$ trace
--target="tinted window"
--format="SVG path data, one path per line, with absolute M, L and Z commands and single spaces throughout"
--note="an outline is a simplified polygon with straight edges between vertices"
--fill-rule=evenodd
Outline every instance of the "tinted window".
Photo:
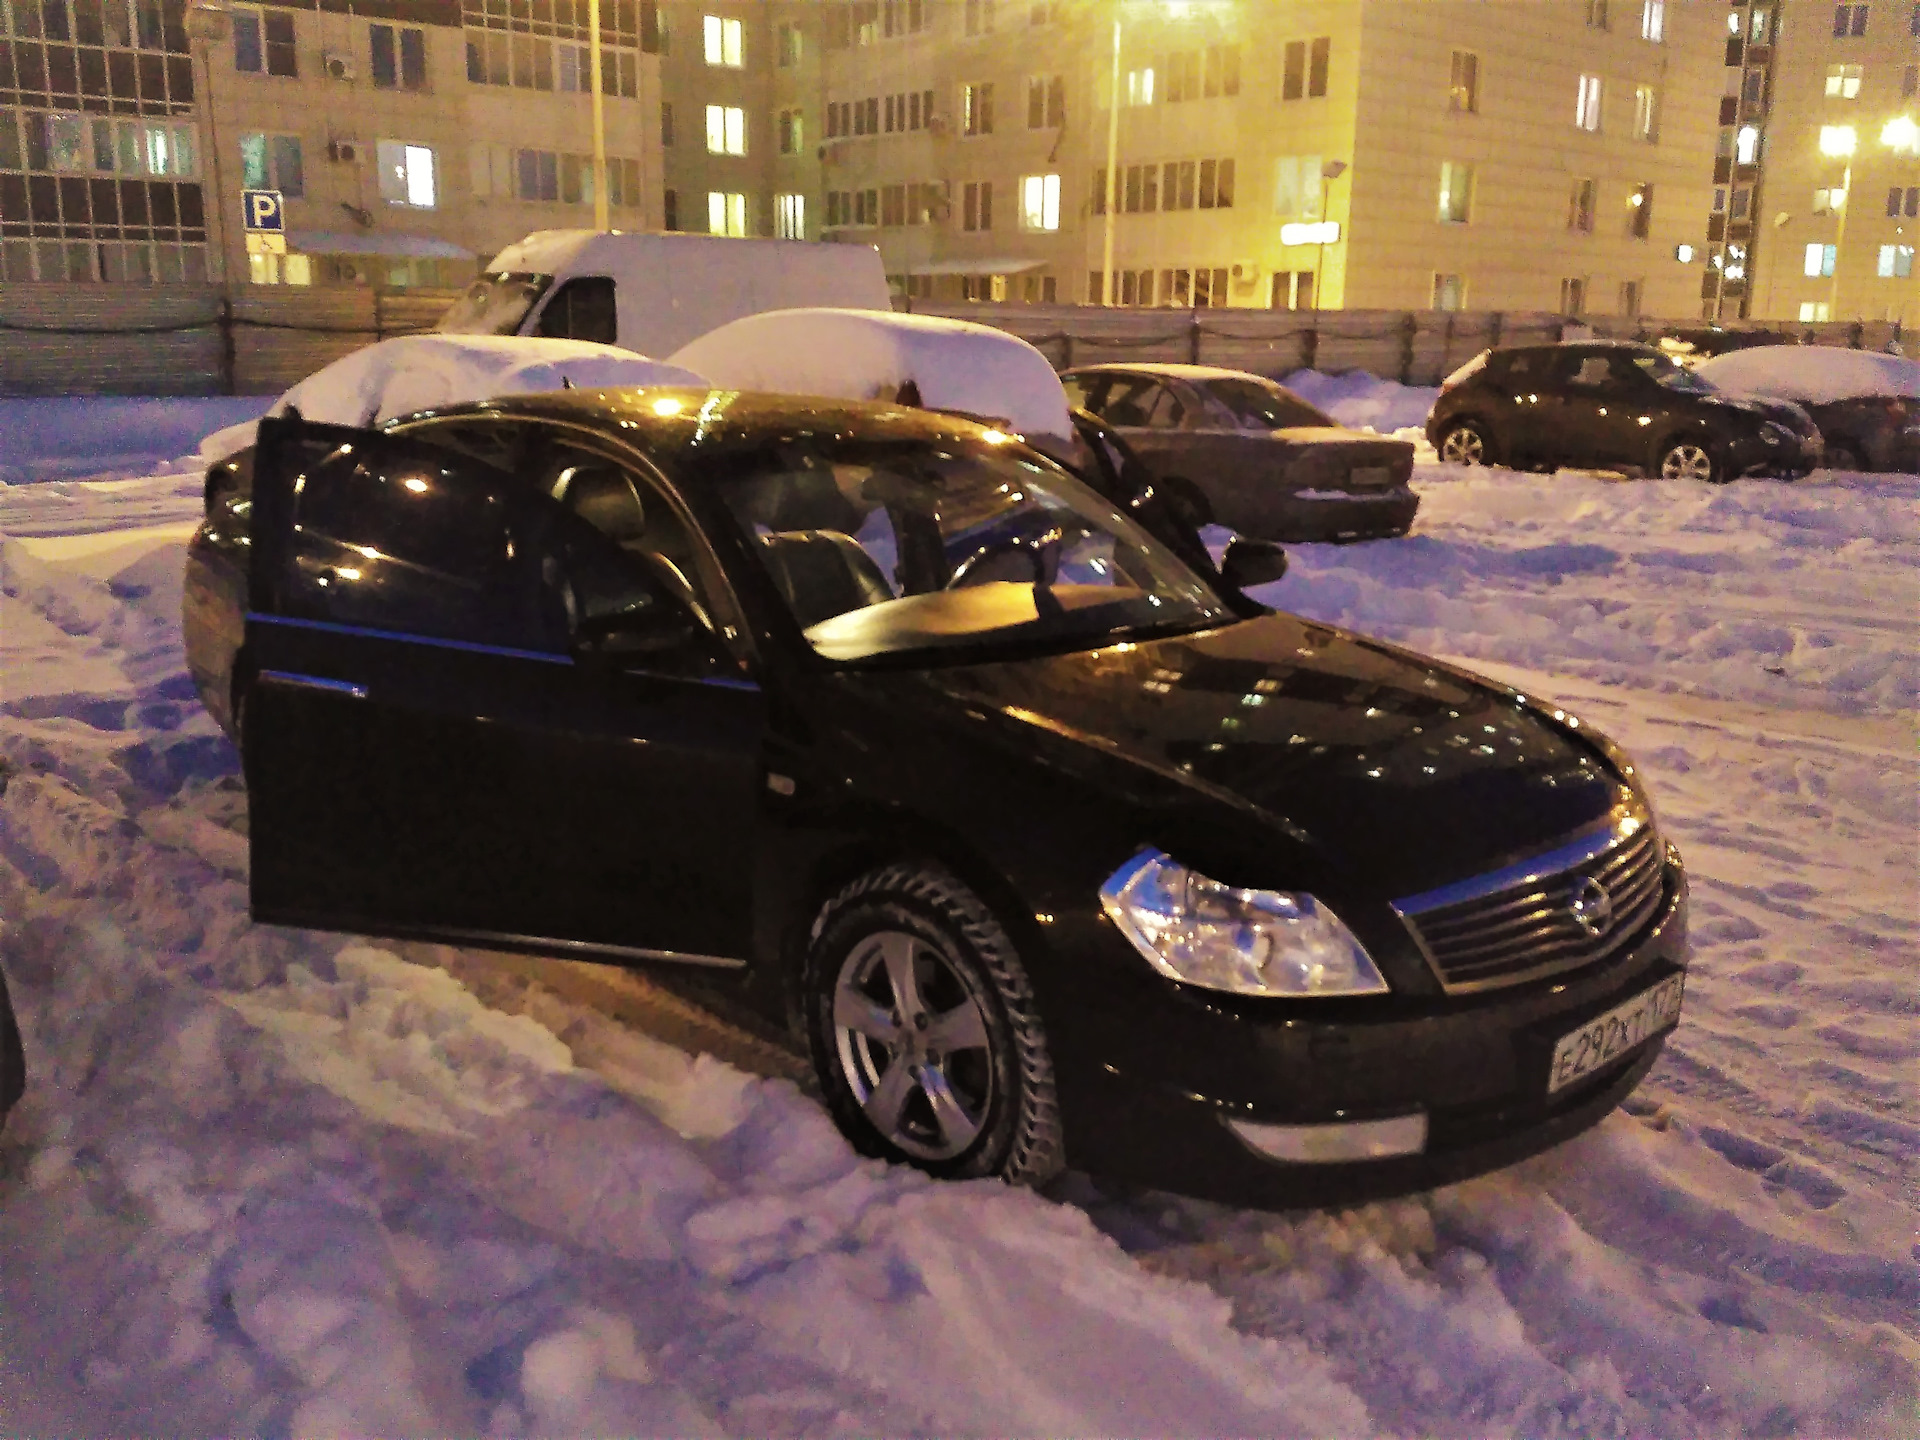
M 1570 387 L 1586 391 L 1619 388 L 1628 378 L 1630 369 L 1622 358 L 1613 354 L 1588 352 L 1563 356 L 1555 374 Z
M 609 277 L 577 277 L 564 283 L 541 312 L 537 326 L 538 335 L 556 338 L 568 338 L 605 344 L 616 344 L 618 332 L 615 298 L 615 282 Z
M 402 439 L 343 447 L 301 479 L 296 488 L 293 542 L 284 600 L 287 613 L 398 633 L 515 646 L 547 641 L 515 580 L 508 520 L 508 479 L 467 455 Z
M 1112 377 L 1097 413 L 1111 425 L 1143 428 L 1156 423 L 1164 425 L 1169 422 L 1163 418 L 1156 421 L 1155 416 L 1173 413 L 1178 404 L 1158 382 L 1143 376 L 1117 375 Z
M 1231 411 L 1242 425 L 1254 428 L 1279 429 L 1297 427 L 1336 427 L 1338 422 L 1280 386 L 1263 384 L 1253 379 L 1217 379 L 1204 382 L 1204 388 Z

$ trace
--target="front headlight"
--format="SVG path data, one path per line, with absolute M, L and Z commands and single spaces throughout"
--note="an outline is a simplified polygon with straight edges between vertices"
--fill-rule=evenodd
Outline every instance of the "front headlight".
M 1156 850 L 1146 850 L 1121 867 L 1100 889 L 1107 916 L 1159 972 L 1184 983 L 1241 994 L 1275 997 L 1346 996 L 1385 993 L 1389 988 L 1366 952 L 1340 919 L 1308 894 L 1233 888 L 1199 875 Z

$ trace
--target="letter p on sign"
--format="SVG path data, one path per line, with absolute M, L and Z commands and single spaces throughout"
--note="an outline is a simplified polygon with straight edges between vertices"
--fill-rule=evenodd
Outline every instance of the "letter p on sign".
M 246 230 L 258 232 L 282 232 L 284 228 L 284 216 L 281 192 L 274 190 L 244 190 L 242 194 L 244 224 Z

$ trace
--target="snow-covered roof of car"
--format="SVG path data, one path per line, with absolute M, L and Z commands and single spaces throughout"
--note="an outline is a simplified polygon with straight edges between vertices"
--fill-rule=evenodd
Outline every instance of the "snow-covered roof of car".
M 972 322 L 920 315 L 830 308 L 803 308 L 766 312 L 737 319 L 690 342 L 674 353 L 670 361 L 698 372 L 714 385 L 734 389 L 816 395 L 844 399 L 893 401 L 909 381 L 918 391 L 921 406 L 1000 420 L 1022 435 L 1073 436 L 1065 393 L 1049 360 L 1032 345 L 1006 332 Z
M 1813 404 L 1831 403 L 1847 399 L 1884 396 L 1920 399 L 1920 361 L 1884 353 L 1823 346 L 1771 346 L 1741 349 L 1698 361 L 1694 371 L 1722 389 L 1759 394 Z
M 342 357 L 286 391 L 267 413 L 278 415 L 294 407 L 309 421 L 362 426 L 456 403 L 563 389 L 567 382 L 578 388 L 705 385 L 705 378 L 693 371 L 613 346 L 566 339 L 454 334 L 425 334 L 387 339 Z M 201 442 L 200 453 L 210 464 L 253 443 L 255 422 L 249 421 L 215 433 Z

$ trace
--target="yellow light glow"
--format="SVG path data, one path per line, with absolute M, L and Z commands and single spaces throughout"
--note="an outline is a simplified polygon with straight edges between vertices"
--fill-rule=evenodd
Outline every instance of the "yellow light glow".
M 368 559 L 376 559 L 380 558 L 380 553 L 376 548 L 368 546 L 355 546 L 354 548 L 364 557 Z
M 1008 443 L 1012 437 L 1007 434 L 996 429 L 988 429 L 982 432 L 982 437 L 987 443 L 995 445 Z
M 655 414 L 662 417 L 670 417 L 681 413 L 684 407 L 683 402 L 677 399 L 669 397 L 653 400 L 651 407 Z
M 1895 150 L 1920 153 L 1920 123 L 1910 116 L 1903 115 L 1888 121 L 1880 135 L 1881 143 Z
M 428 488 L 426 481 L 417 477 L 409 477 L 403 483 L 408 490 L 414 493 L 425 493 Z
M 357 581 L 361 576 L 361 571 L 355 568 L 339 567 L 334 572 L 337 577 L 349 581 Z
M 1846 157 L 1856 153 L 1857 135 L 1853 126 L 1822 126 L 1819 132 L 1818 146 L 1822 155 L 1834 158 Z

